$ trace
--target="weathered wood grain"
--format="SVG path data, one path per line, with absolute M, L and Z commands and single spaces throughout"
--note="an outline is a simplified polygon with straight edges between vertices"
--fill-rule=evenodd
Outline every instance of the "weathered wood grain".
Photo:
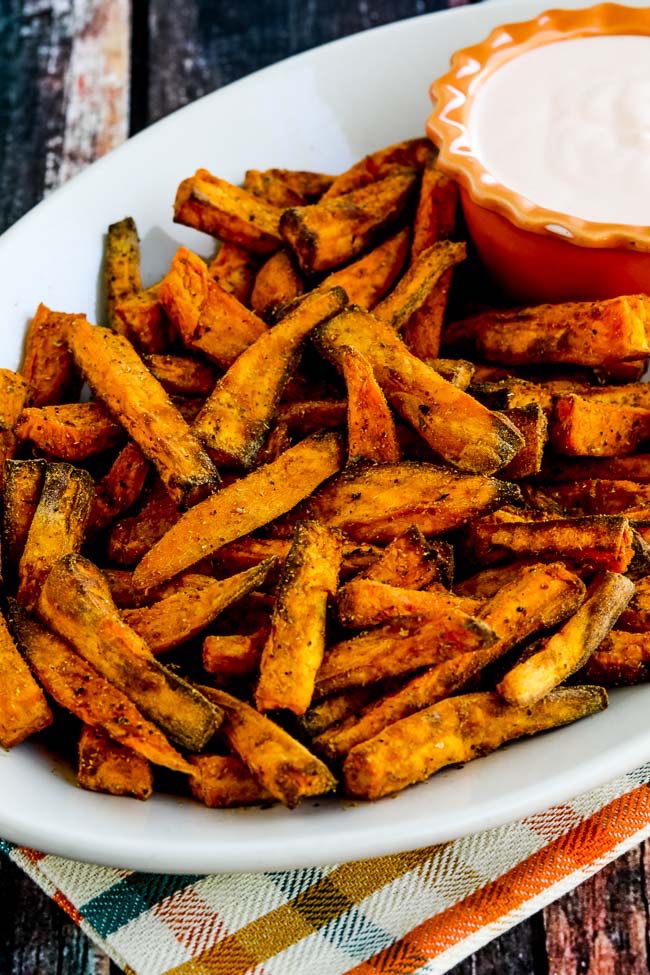
M 547 975 L 543 924 L 540 914 L 517 926 L 483 948 L 457 966 L 450 970 L 449 975 Z

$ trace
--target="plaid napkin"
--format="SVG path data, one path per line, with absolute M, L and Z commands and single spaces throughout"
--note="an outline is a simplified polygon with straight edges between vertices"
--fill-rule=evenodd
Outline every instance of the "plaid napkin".
M 321 975 L 438 975 L 578 884 L 650 835 L 650 768 L 650 763 L 586 795 L 518 822 L 427 849 L 348 864 L 279 872 L 213 875 L 208 877 L 140 874 L 79 863 L 12 846 L 0 840 L 0 850 L 23 868 L 122 969 L 137 975 L 293 975 L 314 971 Z

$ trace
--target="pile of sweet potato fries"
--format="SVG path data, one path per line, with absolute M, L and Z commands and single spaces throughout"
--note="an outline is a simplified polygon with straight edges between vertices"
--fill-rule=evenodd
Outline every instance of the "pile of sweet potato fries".
M 160 283 L 142 287 L 137 229 L 129 217 L 109 227 L 105 257 L 106 321 L 39 307 L 29 327 L 20 373 L 0 370 L 0 447 L 2 454 L 4 615 L 0 615 L 0 744 L 9 749 L 59 720 L 78 740 L 78 782 L 84 788 L 145 799 L 153 792 L 153 765 L 171 770 L 199 801 L 216 808 L 278 800 L 288 806 L 338 788 L 347 796 L 375 800 L 522 737 L 574 721 L 607 707 L 607 686 L 643 682 L 650 671 L 650 456 L 638 452 L 650 437 L 650 386 L 639 382 L 649 354 L 649 299 L 635 294 L 606 301 L 511 309 L 493 294 L 463 237 L 455 185 L 436 168 L 435 149 L 422 138 L 379 150 L 337 177 L 290 170 L 249 170 L 241 188 L 200 169 L 177 188 L 175 220 L 217 238 L 221 246 L 210 263 L 181 246 Z

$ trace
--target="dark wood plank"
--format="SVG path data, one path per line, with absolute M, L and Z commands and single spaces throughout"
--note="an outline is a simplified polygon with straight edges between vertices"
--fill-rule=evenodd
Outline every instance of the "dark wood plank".
M 449 975 L 548 975 L 544 942 L 544 931 L 541 915 L 537 915 L 515 927 L 487 945 L 457 966 L 450 970 Z

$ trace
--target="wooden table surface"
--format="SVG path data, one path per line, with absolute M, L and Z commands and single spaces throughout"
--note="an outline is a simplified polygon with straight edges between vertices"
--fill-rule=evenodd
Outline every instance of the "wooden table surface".
M 259 68 L 315 45 L 387 22 L 467 2 L 463 0 L 262 0 L 252 3 L 233 0 L 0 0 L 0 231 L 10 225 L 51 190 L 135 132 L 186 103 Z M 644 844 L 541 913 L 502 936 L 454 970 L 454 975 L 640 975 L 650 968 L 649 881 L 650 851 Z M 118 971 L 47 897 L 11 864 L 0 857 L 0 975 L 107 975 Z M 38 268 L 35 272 L 35 302 L 37 298 Z

